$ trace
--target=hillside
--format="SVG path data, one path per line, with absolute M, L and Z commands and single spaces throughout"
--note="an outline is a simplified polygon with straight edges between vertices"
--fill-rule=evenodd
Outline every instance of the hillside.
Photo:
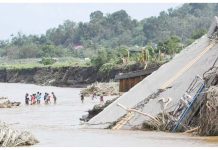
M 123 10 L 118 11 L 111 14 L 104 14 L 100 11 L 96 11 L 90 14 L 90 22 L 81 22 L 77 23 L 70 19 L 61 24 L 56 28 L 48 29 L 46 33 L 42 35 L 31 35 L 27 36 L 21 33 L 12 36 L 12 40 L 0 41 L 0 57 L 17 58 L 30 58 L 53 57 L 59 57 L 70 56 L 83 58 L 98 55 L 98 50 L 103 50 L 118 57 L 123 54 L 123 51 L 128 48 L 132 48 L 136 46 L 140 47 L 144 47 L 149 45 L 153 47 L 153 50 L 150 50 L 150 54 L 160 52 L 172 54 L 179 51 L 185 46 L 191 43 L 205 33 L 209 26 L 212 16 L 218 14 L 218 4 L 204 4 L 196 3 L 198 4 L 191 3 L 193 4 L 185 4 L 178 8 L 174 9 L 169 9 L 160 13 L 159 16 L 147 18 L 140 20 L 133 19 Z M 173 50 L 175 52 L 169 52 Z

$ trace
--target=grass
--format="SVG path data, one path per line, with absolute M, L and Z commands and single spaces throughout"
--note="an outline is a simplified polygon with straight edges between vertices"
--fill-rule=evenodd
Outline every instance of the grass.
M 91 66 L 91 65 L 90 61 L 78 58 L 70 57 L 63 57 L 61 58 L 57 58 L 57 62 L 51 65 L 43 65 L 41 62 L 40 64 L 41 58 L 36 58 L 20 59 L 16 59 L 0 58 L 0 69 L 9 69 L 7 70 L 14 69 L 18 70 L 21 69 L 25 69 L 42 68 L 51 67 L 51 68 L 70 67 L 75 67 L 77 66 L 82 67 L 86 67 Z M 103 66 L 102 71 L 110 71 L 111 69 L 118 68 L 126 68 L 136 63 L 136 61 L 131 61 L 127 64 L 118 64 L 110 66 Z
M 84 67 L 89 66 L 87 61 L 84 61 L 86 60 L 70 57 L 66 57 L 64 58 L 59 58 L 58 57 L 57 62 L 53 63 L 55 64 L 49 65 L 44 65 L 39 62 L 41 59 L 32 58 L 24 59 L 12 59 L 0 58 L 0 69 L 26 69 L 39 68 L 50 67 L 54 68 L 65 67 L 72 67 L 77 66 Z

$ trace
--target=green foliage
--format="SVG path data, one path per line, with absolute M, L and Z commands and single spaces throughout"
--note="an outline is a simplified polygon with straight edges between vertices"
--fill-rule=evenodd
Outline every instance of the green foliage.
M 60 57 L 67 56 L 68 52 L 68 50 L 66 49 L 61 48 L 54 45 L 45 45 L 43 46 L 42 47 L 42 56 L 47 57 Z
M 189 39 L 187 42 L 186 46 L 187 44 L 187 46 L 191 44 L 196 40 L 192 39 Z
M 180 39 L 177 37 L 170 37 L 170 38 L 163 42 L 159 42 L 158 45 L 157 49 L 159 52 L 159 49 L 162 53 L 171 54 L 169 55 L 174 55 L 176 53 L 180 52 L 181 48 L 182 50 L 182 44 L 181 46 Z
M 113 68 L 114 70 L 115 64 L 113 63 L 106 63 L 102 65 L 99 70 L 100 72 L 108 74 Z
M 6 55 L 6 50 L 1 48 L 0 49 L 0 57 L 2 57 Z
M 153 47 L 152 43 L 150 42 L 149 42 L 146 47 L 146 48 L 148 51 L 150 56 L 153 57 L 155 54 L 156 53 L 154 48 Z
M 217 8 L 218 4 L 199 4 L 201 3 L 196 4 L 192 3 L 194 4 L 185 4 L 180 7 L 176 9 L 170 9 L 167 11 L 162 11 L 158 17 L 152 17 L 145 19 L 143 30 L 145 34 L 146 40 L 147 42 L 150 41 L 155 43 L 162 42 L 167 39 L 168 39 L 172 36 L 176 36 L 181 38 L 181 43 L 186 44 L 189 39 L 190 39 L 192 35 L 192 31 L 196 32 L 195 31 L 200 29 L 203 30 L 208 30 L 209 26 L 211 23 L 212 18 L 218 13 L 218 9 Z
M 99 68 L 105 63 L 109 60 L 108 59 L 107 53 L 105 49 L 101 49 L 100 51 L 99 49 L 97 56 L 95 56 L 91 59 L 91 63 L 92 65 L 97 67 L 98 68 Z
M 199 29 L 201 30 L 196 30 L 192 33 L 191 38 L 192 39 L 198 39 L 204 35 L 205 33 L 206 35 L 206 30 L 204 29 Z
M 15 69 L 21 69 L 38 68 L 47 67 L 47 65 L 44 65 L 40 62 L 42 62 L 42 58 L 36 58 L 14 59 L 10 59 L 3 57 L 5 58 L 0 58 L 0 68 Z M 70 57 L 65 57 L 56 59 L 52 58 L 57 62 L 53 63 L 55 64 L 49 65 L 49 67 L 56 68 L 63 67 L 67 67 L 72 66 L 70 67 L 77 66 L 85 67 L 87 66 L 86 61 L 85 61 L 82 59 Z
M 122 58 L 117 56 L 113 56 L 115 57 L 108 57 L 111 58 L 109 62 L 117 65 L 124 63 L 123 62 Z
M 41 58 L 43 59 L 39 62 L 42 63 L 44 65 L 51 65 L 55 63 L 57 61 L 55 59 L 51 58 Z
M 128 48 L 123 46 L 124 47 L 121 47 L 117 48 L 117 55 L 120 57 L 127 57 L 128 55 Z

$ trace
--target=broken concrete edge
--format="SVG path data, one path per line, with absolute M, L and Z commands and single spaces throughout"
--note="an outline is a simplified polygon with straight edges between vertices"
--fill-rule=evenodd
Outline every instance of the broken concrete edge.
M 217 36 L 214 34 L 217 34 L 218 26 L 218 17 L 216 16 L 215 15 L 212 21 L 211 26 L 210 26 L 207 34 L 208 38 L 212 39 L 215 37 L 213 36 Z
M 164 89 L 159 89 L 155 92 L 153 93 L 142 101 L 133 107 L 135 109 L 139 109 L 149 102 L 150 99 L 154 99 L 155 98 L 162 92 L 167 90 L 168 88 Z M 127 113 L 125 114 L 116 121 L 112 122 L 109 123 L 109 126 L 105 127 L 105 129 L 112 129 L 118 124 L 119 124 L 120 121 L 127 116 Z M 155 128 L 159 130 L 159 128 L 153 127 Z M 135 128 L 135 126 L 131 127 L 134 128 Z
M 171 87 L 168 87 L 164 89 L 159 89 L 155 92 L 154 92 L 143 100 L 133 107 L 135 109 L 139 109 L 149 102 L 151 100 L 156 98 L 157 97 L 163 92 L 170 88 Z
M 93 108 L 88 110 L 87 112 L 89 113 L 87 115 L 83 115 L 80 119 L 80 121 L 87 122 L 92 118 L 98 114 L 102 111 L 113 102 L 119 97 L 116 97 L 110 100 L 108 100 L 103 104 L 105 105 L 98 104 L 93 106 Z
M 87 121 L 85 121 L 81 120 L 83 121 L 82 125 L 84 125 L 83 128 L 88 129 L 93 129 L 94 126 L 103 125 L 104 126 L 103 129 L 113 129 L 113 128 L 118 122 L 122 120 L 122 118 L 126 116 L 128 114 L 125 114 L 117 120 L 113 122 L 108 122 L 102 123 L 92 124 Z M 105 108 L 108 107 L 107 105 Z M 115 101 L 117 99 L 116 97 Z

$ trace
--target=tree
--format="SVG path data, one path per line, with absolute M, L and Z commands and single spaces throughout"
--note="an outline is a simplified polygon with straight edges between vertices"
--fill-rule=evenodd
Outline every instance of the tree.
M 62 57 L 67 55 L 65 54 L 71 54 L 68 56 L 87 57 L 91 57 L 98 54 L 98 49 L 107 49 L 107 53 L 112 51 L 119 58 L 120 48 L 125 47 L 133 47 L 136 45 L 143 48 L 151 42 L 154 49 L 154 54 L 151 48 L 149 51 L 149 55 L 155 55 L 160 51 L 171 55 L 180 51 L 181 45 L 187 45 L 191 43 L 196 39 L 200 38 L 209 28 L 212 17 L 218 14 L 218 4 L 205 4 L 187 3 L 175 9 L 171 8 L 166 11 L 161 11 L 159 15 L 155 17 L 151 17 L 140 20 L 132 19 L 125 10 L 121 10 L 108 14 L 104 14 L 100 11 L 95 11 L 90 14 L 90 21 L 77 23 L 71 20 L 67 20 L 65 21 L 57 27 L 48 29 L 45 34 L 39 35 L 25 35 L 19 32 L 11 37 L 11 40 L 0 41 L 1 55 L 14 58 L 39 57 L 46 55 L 54 57 Z M 83 48 L 78 50 L 78 46 Z
M 192 32 L 191 39 L 197 39 L 204 35 L 205 33 L 206 35 L 206 30 L 204 29 L 197 29 L 199 30 L 194 30 L 196 31 Z
M 178 37 L 172 36 L 174 37 L 171 37 L 165 41 L 163 42 L 159 42 L 158 45 L 157 49 L 159 52 L 159 50 L 163 53 L 169 54 L 170 55 L 174 55 L 176 53 L 180 52 L 181 48 L 182 49 L 181 45 L 180 40 Z
M 108 62 L 108 60 L 107 53 L 105 49 L 100 49 L 98 52 L 97 56 L 96 56 L 91 59 L 91 63 L 98 68 L 99 68 L 104 64 Z
M 90 15 L 90 22 L 96 22 L 103 19 L 103 13 L 100 11 L 94 11 L 96 12 L 92 12 Z

